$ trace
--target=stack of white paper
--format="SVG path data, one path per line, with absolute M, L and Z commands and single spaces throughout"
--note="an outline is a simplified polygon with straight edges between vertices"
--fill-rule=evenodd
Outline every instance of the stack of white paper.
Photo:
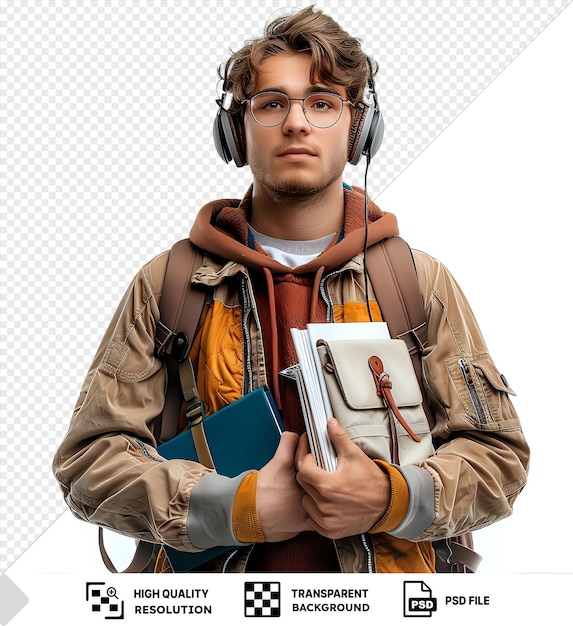
M 327 341 L 335 339 L 358 339 L 369 340 L 390 338 L 386 324 L 381 322 L 377 323 L 340 323 L 310 324 L 303 330 L 292 328 L 291 332 L 299 363 L 281 373 L 296 380 L 311 451 L 318 466 L 332 473 L 336 468 L 336 451 L 327 434 L 327 421 L 333 415 L 316 346 L 320 338 Z

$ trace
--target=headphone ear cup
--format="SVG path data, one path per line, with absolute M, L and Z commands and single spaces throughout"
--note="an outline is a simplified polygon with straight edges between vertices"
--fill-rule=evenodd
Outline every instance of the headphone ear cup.
M 227 163 L 233 160 L 237 167 L 243 167 L 246 163 L 246 152 L 243 127 L 239 119 L 233 116 L 227 111 L 220 106 L 213 125 L 213 133 L 216 150 L 221 158 Z
M 348 160 L 352 165 L 356 165 L 360 160 L 362 155 L 369 154 L 373 157 L 379 149 L 382 141 L 384 130 L 384 124 L 382 116 L 376 106 L 369 106 L 362 103 L 356 107 L 354 116 L 349 135 Z
M 217 152 L 222 159 L 228 164 L 232 159 L 224 133 L 222 127 L 220 116 L 220 112 L 218 112 L 215 118 L 213 125 L 213 137 L 215 144 Z
M 375 110 L 370 131 L 370 136 L 368 140 L 368 149 L 373 157 L 379 150 L 383 139 L 385 126 L 382 114 L 378 109 Z

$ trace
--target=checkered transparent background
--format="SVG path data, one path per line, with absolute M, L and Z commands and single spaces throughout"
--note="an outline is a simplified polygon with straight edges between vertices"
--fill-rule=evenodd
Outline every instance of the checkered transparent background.
M 1 1 L 1 243 L 1 445 L 0 571 L 4 571 L 64 510 L 65 505 L 51 473 L 51 459 L 64 434 L 85 373 L 114 308 L 140 265 L 187 234 L 197 208 L 211 198 L 241 196 L 249 183 L 250 171 L 223 164 L 214 152 L 211 134 L 218 85 L 215 67 L 246 39 L 259 35 L 269 16 L 282 7 L 283 2 L 212 0 L 199 4 L 183 0 Z M 336 0 L 317 4 L 363 41 L 366 49 L 380 64 L 377 86 L 387 128 L 382 150 L 373 161 L 369 181 L 371 194 L 379 193 L 571 2 L 567 1 L 483 2 Z M 364 165 L 348 169 L 346 180 L 363 185 Z

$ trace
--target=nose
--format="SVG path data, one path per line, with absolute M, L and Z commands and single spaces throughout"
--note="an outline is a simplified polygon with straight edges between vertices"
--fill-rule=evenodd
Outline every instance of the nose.
M 291 99 L 290 104 L 290 109 L 283 123 L 283 131 L 287 134 L 294 132 L 294 133 L 301 132 L 310 132 L 310 125 L 305 115 L 302 100 L 297 100 Z

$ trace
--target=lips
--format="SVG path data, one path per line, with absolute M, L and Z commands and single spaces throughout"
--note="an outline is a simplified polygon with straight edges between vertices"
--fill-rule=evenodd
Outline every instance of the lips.
M 316 152 L 309 148 L 302 146 L 292 146 L 285 149 L 281 149 L 278 153 L 278 157 L 283 157 L 291 159 L 312 157 L 317 156 Z
M 293 163 L 304 162 L 317 156 L 315 152 L 309 148 L 305 148 L 304 146 L 291 146 L 291 147 L 279 151 L 278 155 L 281 160 L 286 161 L 292 161 Z

